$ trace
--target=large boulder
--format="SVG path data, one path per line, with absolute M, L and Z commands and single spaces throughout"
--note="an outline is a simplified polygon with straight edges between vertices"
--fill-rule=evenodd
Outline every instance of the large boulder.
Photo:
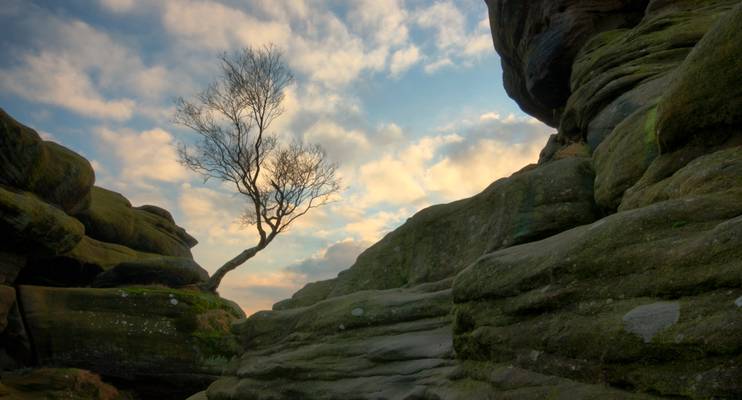
M 523 110 L 551 126 L 557 126 L 561 112 L 570 94 L 569 80 L 572 70 L 574 58 L 589 38 L 602 31 L 633 26 L 641 19 L 648 0 L 579 0 L 540 0 L 527 2 L 514 0 L 485 0 L 488 6 L 494 44 L 502 60 L 503 78 L 506 91 L 520 106 Z
M 190 257 L 173 257 L 139 251 L 117 244 L 103 242 L 84 236 L 76 246 L 67 252 L 53 256 L 30 256 L 18 278 L 18 284 L 64 287 L 84 287 L 88 286 L 107 287 L 142 284 L 157 284 L 172 287 L 179 287 L 206 281 L 209 274 Z
M 242 351 L 230 330 L 231 323 L 245 314 L 234 304 L 212 295 L 192 291 L 169 289 L 143 288 L 92 289 L 86 288 L 53 288 L 33 286 L 19 286 L 19 298 L 30 335 L 33 339 L 40 365 L 84 368 L 121 381 L 121 387 L 136 386 L 137 390 L 161 398 L 182 398 L 204 388 L 222 373 L 232 357 Z
M 70 214 L 86 209 L 90 200 L 90 191 L 95 179 L 94 171 L 87 160 L 74 152 L 53 142 L 43 141 L 35 131 L 17 122 L 0 108 L 0 185 L 6 185 L 24 191 L 32 192 L 48 203 L 54 204 Z
M 85 226 L 87 235 L 100 241 L 120 244 L 136 250 L 170 256 L 183 257 L 192 257 L 190 250 L 198 242 L 180 227 L 176 225 L 168 212 L 158 207 L 152 206 L 145 206 L 141 208 L 134 208 L 128 200 L 120 194 L 95 186 L 92 190 L 92 199 L 90 208 L 75 215 Z
M 53 255 L 60 254 L 70 250 L 81 240 L 84 234 L 84 227 L 79 221 L 69 216 L 60 209 L 41 200 L 33 194 L 28 192 L 19 192 L 0 186 L 0 250 L 22 253 Z
M 208 272 L 191 259 L 187 258 L 165 257 L 158 257 L 149 259 L 125 262 L 119 264 L 97 276 L 91 285 L 95 287 L 111 287 L 127 285 L 159 284 L 175 288 L 205 282 L 209 277 Z
M 650 85 L 676 69 L 721 13 L 729 10 L 732 1 L 711 1 L 712 6 L 700 10 L 681 8 L 662 12 L 658 11 L 645 15 L 641 23 L 630 29 L 607 30 L 593 37 L 587 42 L 574 61 L 570 84 L 572 92 L 568 99 L 559 125 L 560 135 L 577 140 L 588 140 L 594 149 L 600 142 L 604 128 L 592 133 L 590 125 L 599 114 L 624 95 L 624 110 L 619 107 L 610 111 L 617 119 L 615 123 L 620 122 L 621 115 L 628 116 L 635 109 L 646 105 L 661 95 L 666 85 Z M 625 102 L 625 95 L 635 90 L 639 91 L 638 102 Z

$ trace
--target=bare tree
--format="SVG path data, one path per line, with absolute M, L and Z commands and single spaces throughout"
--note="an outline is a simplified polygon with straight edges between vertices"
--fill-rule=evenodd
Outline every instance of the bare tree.
M 190 128 L 198 134 L 199 140 L 191 146 L 181 143 L 178 148 L 179 159 L 182 164 L 203 176 L 205 180 L 213 178 L 225 182 L 231 182 L 248 203 L 247 209 L 241 219 L 247 224 L 256 226 L 258 242 L 225 263 L 202 285 L 202 289 L 215 292 L 226 274 L 244 263 L 266 247 L 279 234 L 287 229 L 291 223 L 313 208 L 326 204 L 332 195 L 339 191 L 339 180 L 336 176 L 337 165 L 328 161 L 322 148 L 316 145 L 307 145 L 295 140 L 283 145 L 269 130 L 271 123 L 283 113 L 284 90 L 293 82 L 293 76 L 284 62 L 280 51 L 271 45 L 259 48 L 247 48 L 233 54 L 224 53 L 219 59 L 221 71 L 219 78 L 192 100 L 176 99 L 175 122 Z

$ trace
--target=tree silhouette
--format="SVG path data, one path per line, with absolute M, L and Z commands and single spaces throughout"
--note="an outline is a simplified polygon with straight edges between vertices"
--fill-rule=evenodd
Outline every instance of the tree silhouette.
M 270 244 L 276 236 L 287 229 L 291 223 L 313 208 L 326 204 L 340 188 L 336 173 L 337 165 L 329 162 L 323 149 L 317 145 L 307 145 L 297 140 L 281 144 L 276 135 L 269 133 L 271 123 L 283 113 L 284 90 L 293 82 L 293 75 L 283 60 L 283 55 L 276 47 L 270 45 L 259 48 L 246 48 L 234 54 L 223 53 L 219 58 L 220 76 L 192 100 L 176 99 L 175 122 L 190 128 L 198 134 L 199 140 L 191 145 L 180 143 L 178 147 L 179 161 L 185 166 L 199 174 L 206 180 L 213 179 L 232 183 L 248 204 L 242 222 L 256 227 L 258 240 L 254 246 L 247 248 L 219 268 L 201 288 L 215 293 L 224 276 L 247 261 Z

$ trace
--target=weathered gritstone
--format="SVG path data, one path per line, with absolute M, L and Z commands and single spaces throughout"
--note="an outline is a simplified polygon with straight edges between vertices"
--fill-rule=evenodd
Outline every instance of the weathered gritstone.
M 158 393 L 159 398 L 178 398 L 199 390 L 223 373 L 230 359 L 239 353 L 240 348 L 230 332 L 230 323 L 244 315 L 236 305 L 209 294 L 175 289 L 129 288 L 107 289 L 73 288 L 52 288 L 33 286 L 19 286 L 19 296 L 28 330 L 41 365 L 85 368 L 110 378 L 116 378 L 144 392 Z
M 481 193 L 470 198 L 425 209 L 417 213 L 404 224 L 362 253 L 351 268 L 341 273 L 333 280 L 312 284 L 301 290 L 291 299 L 277 304 L 277 309 L 305 306 L 322 299 L 370 289 L 385 289 L 415 285 L 450 278 L 487 251 L 536 240 L 573 227 L 594 221 L 598 216 L 593 200 L 593 183 L 594 177 L 589 157 L 569 157 L 549 164 L 527 167 L 509 177 L 496 181 Z
M 683 150 L 684 157 L 677 157 L 675 170 L 696 156 L 713 151 L 731 136 L 727 126 L 721 126 L 723 133 L 715 132 L 721 123 L 734 123 L 732 112 L 739 97 L 732 82 L 742 71 L 742 67 L 734 66 L 735 41 L 729 32 L 738 32 L 740 23 L 729 17 L 736 13 L 730 11 L 738 1 L 716 0 L 706 2 L 703 7 L 691 7 L 688 1 L 679 1 L 676 6 L 654 7 L 634 29 L 607 31 L 590 40 L 576 59 L 571 83 L 573 92 L 568 101 L 560 127 L 560 135 L 586 141 L 593 148 L 596 174 L 595 191 L 596 204 L 613 212 L 621 203 L 624 192 L 638 182 L 661 154 L 681 148 L 694 137 L 705 136 L 693 154 Z M 687 88 L 689 80 L 695 84 L 706 80 L 714 82 L 705 86 L 721 85 L 731 87 L 730 91 L 719 90 L 713 101 L 698 88 Z M 726 117 L 716 118 L 711 108 L 715 108 Z M 683 129 L 667 121 L 675 121 L 675 114 Z M 701 109 L 706 102 L 720 105 Z M 666 169 L 665 174 L 672 174 L 674 170 Z M 712 52 L 713 56 L 697 56 Z M 661 159 L 656 162 L 669 165 Z
M 354 267 L 332 280 L 309 285 L 273 312 L 259 313 L 240 325 L 248 352 L 231 376 L 218 381 L 194 399 L 587 399 L 665 398 L 730 399 L 742 397 L 742 160 L 737 101 L 742 65 L 738 62 L 739 0 L 621 2 L 488 0 L 492 21 L 523 21 L 527 24 L 494 24 L 495 44 L 503 54 L 506 86 L 523 108 L 549 123 L 561 118 L 560 131 L 546 147 L 537 168 L 530 167 L 491 186 L 480 196 L 423 211 L 361 255 Z M 575 224 L 557 223 L 559 229 L 541 231 L 556 212 L 545 213 L 531 224 L 517 222 L 519 213 L 538 215 L 530 200 L 539 198 L 551 212 L 569 202 L 554 193 L 575 187 L 588 191 L 607 217 Z M 576 166 L 592 153 L 594 185 L 568 185 L 586 176 Z M 409 288 L 419 283 L 454 276 L 451 314 L 445 282 Z M 704 88 L 699 71 L 714 71 L 720 80 Z M 487 216 L 485 224 L 467 225 L 469 215 Z M 569 87 L 567 91 L 544 97 L 543 88 Z M 686 124 L 674 124 L 671 115 L 681 113 Z M 714 111 L 695 92 L 711 98 Z M 693 109 L 709 112 L 695 119 Z M 524 241 L 517 240 L 519 232 L 528 232 Z M 726 93 L 719 85 L 736 85 Z
M 573 66 L 574 58 L 588 39 L 603 31 L 634 26 L 641 18 L 649 0 L 532 0 L 528 1 L 498 0 L 485 0 L 489 9 L 489 15 L 495 47 L 500 55 L 502 63 L 504 85 L 507 92 L 520 106 L 523 110 L 550 125 L 556 126 L 565 103 L 570 93 L 569 79 Z
M 647 398 L 598 385 L 585 384 L 563 378 L 545 375 L 506 364 L 483 362 L 461 362 L 454 356 L 451 324 L 451 290 L 427 285 L 414 288 L 359 292 L 326 300 L 309 307 L 280 311 L 260 312 L 239 325 L 247 351 L 242 357 L 241 365 L 228 376 L 213 383 L 208 390 L 191 398 L 215 400 L 240 399 L 462 399 L 589 399 L 598 397 L 608 399 Z
M 69 216 L 59 209 L 41 200 L 32 193 L 11 190 L 0 186 L 0 250 L 24 253 L 47 255 L 57 255 L 70 250 L 81 240 L 84 234 L 84 227 L 79 221 Z
M 160 396 L 181 397 L 224 375 L 191 400 L 284 399 L 734 399 L 742 398 L 742 108 L 740 103 L 742 0 L 487 0 L 496 48 L 501 52 L 506 88 L 525 110 L 560 129 L 550 140 L 538 161 L 470 198 L 424 209 L 361 255 L 353 267 L 330 280 L 310 284 L 273 308 L 240 321 L 230 302 L 186 288 L 205 278 L 204 271 L 188 257 L 195 240 L 177 226 L 168 212 L 155 206 L 133 207 L 122 195 L 92 186 L 92 172 L 77 155 L 47 142 L 0 111 L 0 272 L 0 321 L 7 316 L 0 361 L 12 350 L 24 349 L 11 357 L 18 361 L 31 355 L 24 319 L 42 364 L 85 367 L 130 382 Z M 11 285 L 38 279 L 50 285 L 121 286 L 134 283 L 185 286 L 186 290 L 123 287 L 112 289 L 19 286 L 19 301 L 13 302 Z M 61 167 L 44 172 L 52 159 Z M 228 358 L 247 349 L 240 360 Z
M 0 108 L 0 185 L 5 185 L 21 191 L 32 192 L 41 199 L 60 208 L 65 212 L 74 213 L 86 209 L 90 202 L 90 191 L 95 179 L 94 171 L 88 161 L 76 153 L 53 142 L 42 140 L 37 132 L 19 123 L 7 114 L 4 110 Z
M 685 396 L 693 398 L 734 398 L 742 394 L 742 318 L 735 302 L 742 292 L 742 189 L 661 202 L 647 207 L 615 214 L 588 226 L 579 227 L 538 242 L 513 247 L 489 254 L 457 276 L 454 286 L 454 298 L 456 303 L 455 346 L 459 356 L 466 359 L 511 362 L 520 367 L 587 382 L 605 383 L 668 396 Z
M 82 367 L 136 389 L 138 393 L 160 399 L 181 398 L 205 387 L 222 372 L 226 363 L 241 350 L 230 330 L 231 322 L 245 315 L 233 303 L 196 290 L 195 285 L 208 279 L 208 273 L 191 258 L 190 248 L 197 242 L 175 223 L 169 212 L 156 206 L 133 207 L 124 196 L 93 186 L 94 174 L 89 162 L 75 153 L 57 144 L 42 140 L 37 133 L 0 110 L 0 371 L 41 366 Z M 95 394 L 75 385 L 91 385 L 90 390 L 97 390 L 100 382 L 86 372 L 59 370 L 44 370 L 31 373 L 25 371 L 4 375 L 0 387 L 0 398 L 97 398 Z M 90 287 L 119 287 L 115 289 L 95 289 Z
M 98 187 L 93 187 L 91 193 L 91 203 L 89 208 L 75 216 L 82 221 L 86 228 L 86 234 L 96 240 L 124 245 L 136 250 L 170 256 L 192 258 L 190 248 L 196 245 L 197 241 L 174 223 L 169 213 L 153 206 L 146 206 L 142 208 L 134 208 L 126 198 L 120 194 Z

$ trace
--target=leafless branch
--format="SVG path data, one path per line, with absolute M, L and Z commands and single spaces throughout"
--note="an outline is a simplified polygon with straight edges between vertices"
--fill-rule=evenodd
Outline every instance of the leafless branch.
M 223 265 L 203 287 L 215 292 L 224 275 L 242 264 L 268 245 L 279 233 L 283 232 L 298 218 L 304 215 L 311 209 L 327 204 L 333 194 L 340 190 L 339 180 L 336 175 L 337 165 L 328 161 L 324 150 L 316 145 L 306 145 L 297 141 L 282 145 L 269 131 L 272 123 L 285 112 L 282 106 L 286 88 L 295 80 L 283 60 L 282 54 L 273 44 L 259 48 L 246 48 L 234 54 L 223 53 L 219 58 L 221 73 L 217 80 L 191 100 L 179 98 L 175 101 L 176 110 L 174 121 L 193 130 L 199 139 L 190 145 L 180 143 L 177 150 L 181 164 L 198 173 L 206 180 L 213 179 L 234 184 L 237 192 L 244 196 L 248 204 L 241 219 L 244 224 L 256 227 L 259 239 L 256 245 L 247 249 Z

